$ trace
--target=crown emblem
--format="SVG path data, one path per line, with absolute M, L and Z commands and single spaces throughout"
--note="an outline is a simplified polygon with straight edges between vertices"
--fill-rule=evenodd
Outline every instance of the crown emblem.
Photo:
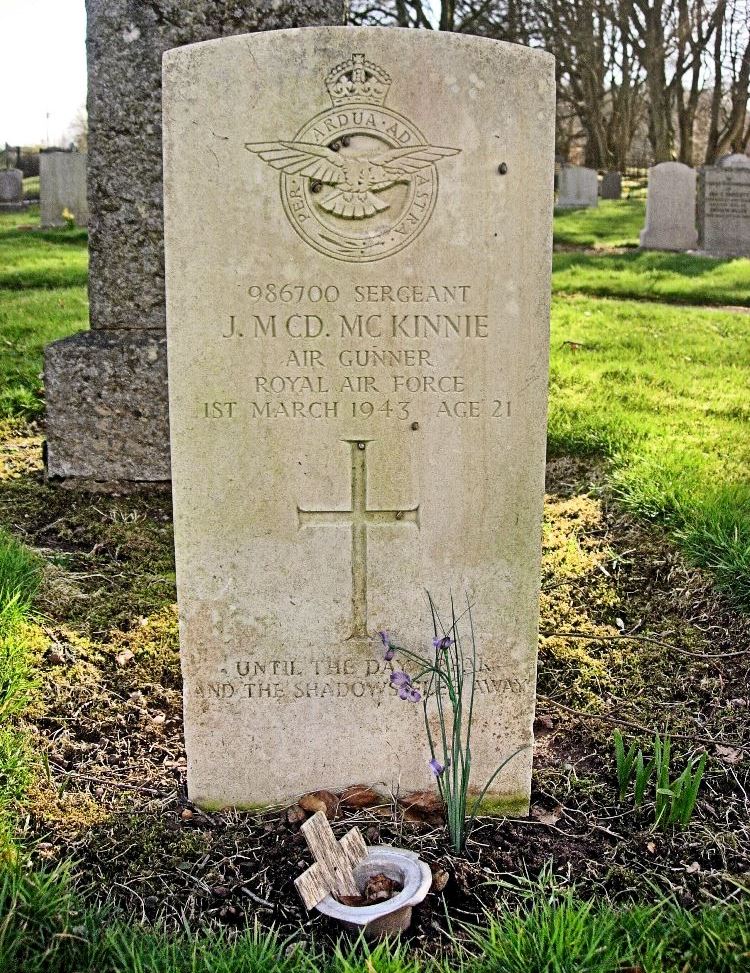
M 334 106 L 338 107 L 350 104 L 362 103 L 383 105 L 392 79 L 386 71 L 366 59 L 364 54 L 354 53 L 350 61 L 342 62 L 334 67 L 326 76 L 325 83 Z

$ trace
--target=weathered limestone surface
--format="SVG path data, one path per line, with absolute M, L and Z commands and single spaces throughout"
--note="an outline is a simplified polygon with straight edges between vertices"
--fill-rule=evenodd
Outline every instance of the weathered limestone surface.
M 596 207 L 598 203 L 598 176 L 596 170 L 572 165 L 563 165 L 559 174 L 559 194 L 557 208 L 577 208 Z
M 610 171 L 604 173 L 601 184 L 601 199 L 621 199 L 621 174 L 616 171 Z
M 474 603 L 479 657 L 473 750 L 475 784 L 481 786 L 504 757 L 531 743 L 535 690 L 541 516 L 544 475 L 554 127 L 554 61 L 544 52 L 459 34 L 375 28 L 324 28 L 231 38 L 170 52 L 165 57 L 165 193 L 172 470 L 190 796 L 202 805 L 252 805 L 361 781 L 402 792 L 431 785 L 421 708 L 399 699 L 387 684 L 392 667 L 372 639 L 384 628 L 401 644 L 431 653 L 427 588 L 444 608 L 451 592 Z M 529 801 L 531 750 L 527 748 L 497 779 L 491 791 L 504 810 L 524 811 Z
M 700 248 L 709 253 L 721 256 L 750 256 L 750 168 L 739 163 L 699 169 L 698 186 L 698 219 Z
M 645 249 L 677 251 L 695 249 L 698 244 L 698 235 L 696 227 L 696 171 L 679 162 L 665 162 L 649 168 L 646 215 L 646 225 L 640 235 L 640 246 Z
M 86 181 L 87 153 L 55 151 L 40 153 L 40 208 L 41 226 L 46 227 L 65 226 L 65 220 L 62 215 L 64 210 L 72 213 L 78 226 L 86 226 L 88 219 L 88 211 Z
M 129 348 L 128 332 L 164 331 L 164 294 L 161 137 L 161 56 L 166 49 L 226 35 L 290 27 L 341 22 L 343 7 L 338 0 L 213 0 L 149 0 L 87 0 L 89 155 L 88 164 L 90 329 L 113 330 Z M 89 387 L 73 389 L 73 397 L 88 416 L 72 415 L 66 404 L 65 389 L 49 390 L 47 399 L 60 404 L 61 414 L 50 414 L 53 432 L 48 438 L 48 475 L 85 478 L 95 468 L 97 480 L 112 481 L 125 462 L 136 480 L 150 480 L 155 469 L 168 476 L 168 439 L 158 435 L 166 430 L 166 413 L 160 417 L 149 436 L 151 455 L 139 449 L 140 464 L 122 460 L 132 447 L 129 434 L 134 418 L 123 395 L 121 421 L 112 414 L 109 435 L 103 440 L 95 425 L 99 385 L 96 370 L 86 366 L 77 374 L 89 376 Z M 165 365 L 156 362 L 142 378 L 143 395 L 165 408 L 164 390 L 159 387 Z M 210 132 L 204 147 L 208 159 L 213 158 Z M 73 457 L 88 456 L 87 463 L 79 468 Z M 99 346 L 86 344 L 85 355 Z

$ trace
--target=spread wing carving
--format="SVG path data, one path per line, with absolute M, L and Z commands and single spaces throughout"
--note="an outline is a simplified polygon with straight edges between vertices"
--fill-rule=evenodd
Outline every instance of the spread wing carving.
M 349 219 L 363 219 L 389 208 L 389 204 L 373 195 L 399 182 L 408 182 L 413 174 L 432 165 L 444 157 L 458 154 L 461 150 L 445 147 L 421 145 L 393 149 L 373 155 L 341 155 L 325 146 L 304 142 L 279 141 L 259 143 L 246 143 L 245 147 L 274 168 L 291 175 L 299 175 L 336 188 L 333 192 L 317 202 L 321 208 L 333 214 Z
M 261 143 L 246 143 L 245 147 L 276 169 L 289 174 L 295 174 L 314 179 L 329 185 L 335 185 L 345 180 L 345 170 L 344 159 L 328 148 L 312 143 L 280 141 Z
M 452 148 L 427 145 L 420 145 L 396 149 L 373 156 L 368 160 L 373 167 L 373 175 L 377 178 L 369 187 L 371 191 L 379 191 L 388 187 L 399 180 L 431 165 L 445 157 L 457 154 L 462 150 Z

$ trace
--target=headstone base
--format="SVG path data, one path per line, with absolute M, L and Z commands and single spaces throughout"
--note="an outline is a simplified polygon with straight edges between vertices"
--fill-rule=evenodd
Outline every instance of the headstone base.
M 671 228 L 663 226 L 657 231 L 642 230 L 639 237 L 640 248 L 645 249 L 679 252 L 696 249 L 698 245 L 698 235 L 697 230 L 690 231 L 682 227 Z
M 170 479 L 166 346 L 166 337 L 160 332 L 88 331 L 53 343 L 46 348 L 44 381 L 47 409 L 47 477 L 51 480 L 73 480 L 82 488 L 105 489 L 121 482 L 164 482 Z
M 14 202 L 0 203 L 0 213 L 17 212 L 24 212 L 30 205 L 28 201 L 22 201 L 20 202 Z

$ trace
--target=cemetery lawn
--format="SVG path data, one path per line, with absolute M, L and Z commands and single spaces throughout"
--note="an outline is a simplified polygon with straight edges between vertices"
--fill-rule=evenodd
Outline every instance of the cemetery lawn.
M 86 326 L 85 232 L 16 230 L 28 214 L 0 220 L 0 973 L 137 973 L 273 971 L 531 973 L 608 973 L 629 968 L 653 973 L 736 973 L 750 964 L 750 691 L 750 522 L 747 372 L 750 356 L 750 314 L 657 302 L 636 273 L 617 300 L 557 286 L 578 260 L 592 260 L 601 280 L 629 273 L 611 262 L 633 257 L 667 259 L 676 291 L 694 289 L 687 304 L 717 304 L 716 283 L 747 300 L 748 261 L 715 262 L 665 255 L 591 253 L 591 210 L 564 214 L 563 233 L 583 250 L 555 254 L 573 262 L 555 271 L 548 490 L 543 536 L 539 694 L 531 816 L 523 821 L 482 818 L 462 859 L 452 854 L 433 802 L 392 796 L 362 809 L 339 807 L 334 827 L 338 836 L 357 823 L 369 843 L 398 843 L 420 851 L 437 878 L 403 945 L 368 949 L 345 940 L 337 953 L 338 928 L 302 909 L 291 882 L 308 862 L 296 807 L 259 813 L 203 812 L 187 801 L 169 494 L 87 495 L 46 485 L 42 466 L 42 346 Z M 618 794 L 612 732 L 617 725 L 650 756 L 655 730 L 673 735 L 675 776 L 692 755 L 709 757 L 694 816 L 685 828 L 655 827 L 653 792 L 639 806 Z M 601 206 L 607 221 L 623 210 L 622 226 L 607 229 L 610 249 L 633 237 L 635 206 Z

